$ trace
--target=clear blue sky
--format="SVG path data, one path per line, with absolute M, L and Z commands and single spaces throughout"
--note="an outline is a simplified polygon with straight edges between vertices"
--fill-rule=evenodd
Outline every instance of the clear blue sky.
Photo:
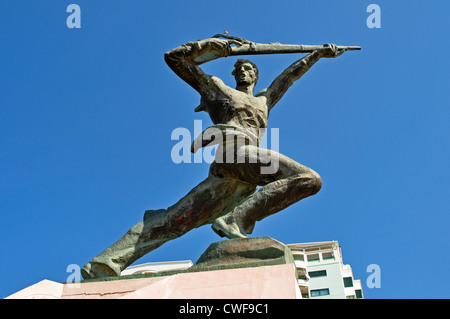
M 185 42 L 206 38 L 224 31 L 260 43 L 277 42 L 281 43 L 359 45 L 364 49 L 359 52 L 349 52 L 338 58 L 321 60 L 291 88 L 271 113 L 268 127 L 280 129 L 280 152 L 315 170 L 322 176 L 323 186 L 320 192 L 257 224 L 253 236 L 269 236 L 285 243 L 338 240 L 342 248 L 344 261 L 352 266 L 355 277 L 362 280 L 365 298 L 448 298 L 449 231 L 450 161 L 449 58 L 450 47 L 448 39 L 450 2 L 445 0 L 426 1 L 349 1 L 143 1 L 80 0 L 62 1 L 1 0 L 0 9 L 0 297 L 5 297 L 43 279 L 64 282 L 69 274 L 65 271 L 69 264 L 83 265 L 114 242 L 141 219 L 146 209 L 165 208 L 173 204 L 207 176 L 209 164 L 176 164 L 171 161 L 171 132 L 179 126 L 193 130 L 194 120 L 202 120 L 205 126 L 211 124 L 206 114 L 193 113 L 200 96 L 168 68 L 163 59 L 163 53 Z M 138 263 L 189 259 L 195 262 L 209 244 L 221 239 L 206 225 L 170 242 L 141 259 Z M 303 55 L 255 56 L 261 74 L 257 90 L 264 88 L 283 70 Z M 235 59 L 228 58 L 206 64 L 203 69 L 233 86 L 231 71 Z M 381 6 L 381 29 L 368 29 L 366 7 L 373 2 Z M 81 29 L 68 29 L 66 8 L 71 2 L 81 6 Z M 368 289 L 365 284 L 370 263 L 381 266 L 381 288 Z

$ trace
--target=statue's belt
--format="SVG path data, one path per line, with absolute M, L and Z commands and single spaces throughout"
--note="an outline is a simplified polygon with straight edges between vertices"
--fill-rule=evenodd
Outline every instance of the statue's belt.
M 247 145 L 251 144 L 252 145 L 259 146 L 259 138 L 257 133 L 258 129 L 250 128 L 246 129 L 230 125 L 221 124 L 217 124 L 207 128 L 194 140 L 191 146 L 191 152 L 196 153 L 197 150 L 206 146 L 210 146 L 220 144 L 224 145 L 228 142 L 234 143 L 237 140 L 238 145 L 240 143 Z

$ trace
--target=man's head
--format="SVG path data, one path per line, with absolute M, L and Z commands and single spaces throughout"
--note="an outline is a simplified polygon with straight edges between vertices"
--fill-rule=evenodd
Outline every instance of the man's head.
M 232 73 L 235 78 L 236 82 L 238 86 L 243 86 L 241 85 L 247 86 L 252 84 L 256 85 L 259 76 L 259 72 L 257 67 L 252 61 L 242 59 L 238 59 L 234 66 L 235 68 Z

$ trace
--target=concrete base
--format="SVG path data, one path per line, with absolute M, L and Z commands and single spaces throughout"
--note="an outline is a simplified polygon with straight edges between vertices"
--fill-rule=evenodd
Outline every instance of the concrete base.
M 295 264 L 281 264 L 276 265 L 195 272 L 180 273 L 168 276 L 133 278 L 120 277 L 124 279 L 105 281 L 97 281 L 65 284 L 44 280 L 7 297 L 7 299 L 300 299 L 301 295 L 297 283 Z

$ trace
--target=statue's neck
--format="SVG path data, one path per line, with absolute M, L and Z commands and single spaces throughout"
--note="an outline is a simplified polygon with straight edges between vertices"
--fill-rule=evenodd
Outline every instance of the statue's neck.
M 253 96 L 254 86 L 255 85 L 249 85 L 243 86 L 237 85 L 236 90 L 237 90 L 246 94 Z

